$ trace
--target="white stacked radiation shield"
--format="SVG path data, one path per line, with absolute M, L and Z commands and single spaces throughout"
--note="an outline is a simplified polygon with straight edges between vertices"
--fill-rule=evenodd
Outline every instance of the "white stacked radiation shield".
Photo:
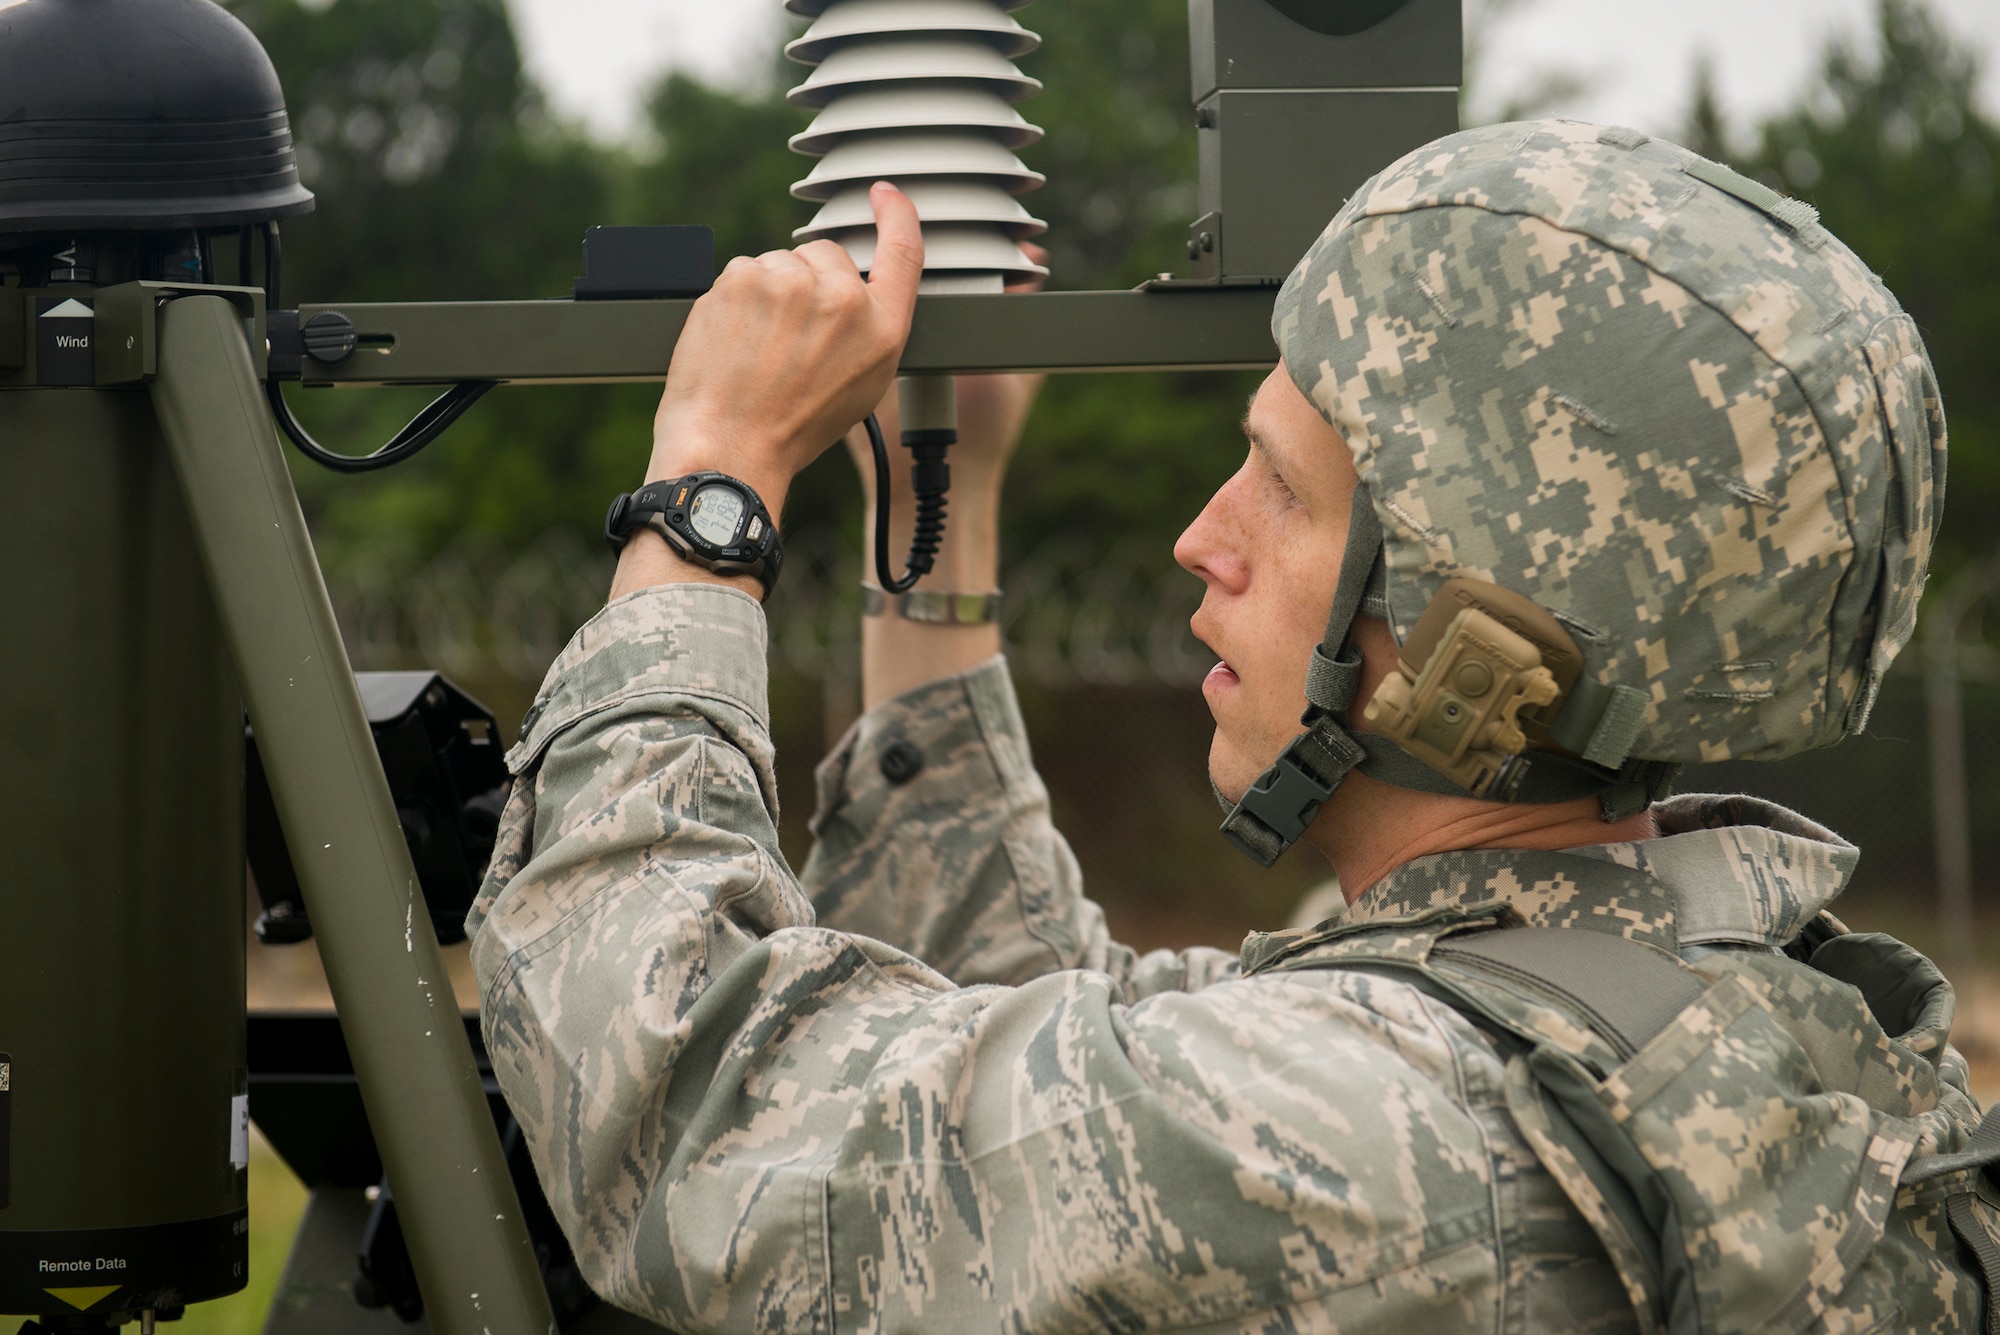
M 794 196 L 823 206 L 796 239 L 832 238 L 865 270 L 871 265 L 876 237 L 867 194 L 873 181 L 892 180 L 914 200 L 924 226 L 926 291 L 998 291 L 1007 280 L 1045 273 L 1021 252 L 1016 242 L 1046 230 L 1015 197 L 1042 184 L 1044 178 L 1023 165 L 1014 151 L 1040 139 L 1042 131 L 1024 120 L 1013 104 L 1041 90 L 1041 83 L 1020 73 L 1012 60 L 1037 48 L 1040 39 L 1009 16 L 1027 0 L 788 0 L 788 10 L 815 19 L 808 31 L 785 48 L 790 59 L 815 67 L 810 77 L 788 94 L 789 102 L 819 111 L 809 127 L 790 141 L 794 151 L 821 159 L 811 173 L 791 188 Z

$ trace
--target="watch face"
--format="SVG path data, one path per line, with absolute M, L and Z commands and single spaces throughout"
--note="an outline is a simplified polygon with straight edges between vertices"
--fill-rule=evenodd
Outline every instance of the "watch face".
M 727 546 L 732 543 L 747 506 L 742 496 L 731 487 L 712 483 L 695 494 L 690 509 L 691 527 L 697 536 L 714 546 Z

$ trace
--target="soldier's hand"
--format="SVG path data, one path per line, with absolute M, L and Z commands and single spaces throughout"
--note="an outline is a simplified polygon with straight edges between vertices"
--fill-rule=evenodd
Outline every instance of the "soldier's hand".
M 708 468 L 727 472 L 752 485 L 775 515 L 794 476 L 873 408 L 890 386 L 908 334 L 923 262 L 923 241 L 916 211 L 909 198 L 885 182 L 871 191 L 878 232 L 876 257 L 866 281 L 841 246 L 821 239 L 794 250 L 734 259 L 709 293 L 696 302 L 674 353 L 655 424 L 654 445 L 646 480 L 660 480 Z
M 956 378 L 959 440 L 951 449 L 954 513 L 962 513 L 967 503 L 978 500 L 983 488 L 997 489 L 1046 377 L 1041 374 L 1006 374 L 1002 375 L 963 375 Z M 914 515 L 914 497 L 908 485 L 907 454 L 894 448 L 900 436 L 899 400 L 892 385 L 875 409 L 881 427 L 892 449 L 892 504 L 895 515 Z M 858 426 L 847 433 L 845 443 L 861 482 L 864 500 L 872 505 L 875 482 L 872 452 L 865 432 Z M 1039 291 L 1045 283 L 1039 276 L 1006 285 L 1009 294 Z M 1047 263 L 1048 251 L 1030 241 L 1021 245 L 1022 252 L 1039 265 Z

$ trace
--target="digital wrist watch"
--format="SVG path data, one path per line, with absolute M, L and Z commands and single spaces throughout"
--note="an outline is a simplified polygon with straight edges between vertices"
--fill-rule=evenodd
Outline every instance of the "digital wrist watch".
M 605 536 L 614 551 L 621 551 L 635 530 L 643 526 L 657 532 L 682 557 L 719 575 L 747 574 L 757 578 L 768 596 L 779 576 L 784 556 L 777 529 L 756 491 L 747 484 L 722 472 L 707 471 L 649 484 L 614 499 L 605 519 Z

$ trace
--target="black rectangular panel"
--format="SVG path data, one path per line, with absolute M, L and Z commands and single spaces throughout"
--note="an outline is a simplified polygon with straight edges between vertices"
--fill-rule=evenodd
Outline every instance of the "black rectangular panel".
M 87 387 L 95 384 L 95 313 L 93 299 L 86 297 L 46 296 L 35 298 L 36 381 L 41 386 L 66 387 Z

